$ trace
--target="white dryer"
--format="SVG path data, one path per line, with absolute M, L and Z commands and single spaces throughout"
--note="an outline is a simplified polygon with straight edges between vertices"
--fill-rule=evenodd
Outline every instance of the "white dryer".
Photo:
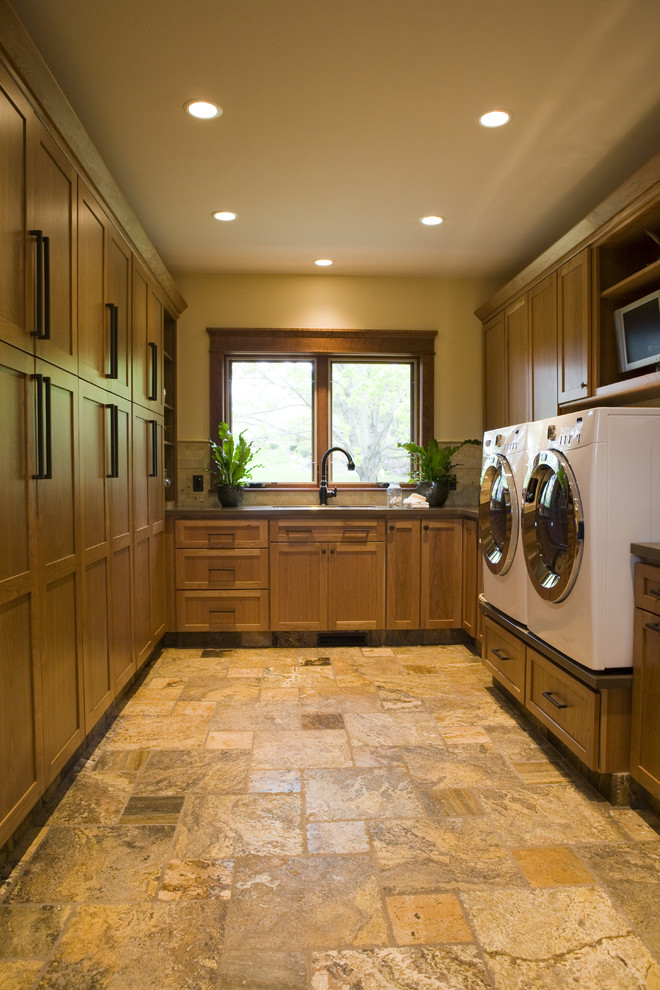
M 592 671 L 632 666 L 633 614 L 633 563 L 630 553 L 630 543 L 660 541 L 660 409 L 630 408 L 597 408 L 542 421 L 542 434 L 536 453 L 531 456 L 522 498 L 522 548 L 529 580 L 527 628 L 546 643 Z
M 530 424 L 522 424 L 485 432 L 484 436 L 479 501 L 479 524 L 483 566 L 483 593 L 486 600 L 493 606 L 520 623 L 527 624 L 527 576 L 521 548 L 520 525 L 521 496 L 527 468 L 528 455 L 527 450 Z

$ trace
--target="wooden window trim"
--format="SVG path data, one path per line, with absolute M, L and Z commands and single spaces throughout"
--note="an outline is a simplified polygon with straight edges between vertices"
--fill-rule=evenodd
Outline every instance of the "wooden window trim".
M 311 358 L 330 357 L 338 358 L 363 356 L 367 358 L 388 357 L 417 360 L 419 379 L 415 415 L 419 442 L 426 444 L 433 435 L 434 425 L 434 363 L 436 331 L 361 330 L 254 328 L 224 328 L 208 327 L 207 331 L 210 339 L 210 436 L 214 435 L 219 422 L 227 420 L 226 383 L 227 358 L 240 356 L 263 357 L 285 355 L 307 355 Z M 315 487 L 314 482 L 279 486 L 279 487 L 306 488 Z M 327 412 L 318 408 L 318 415 L 327 418 Z M 370 488 L 375 486 L 366 484 L 350 486 Z M 314 426 L 318 437 L 318 424 Z

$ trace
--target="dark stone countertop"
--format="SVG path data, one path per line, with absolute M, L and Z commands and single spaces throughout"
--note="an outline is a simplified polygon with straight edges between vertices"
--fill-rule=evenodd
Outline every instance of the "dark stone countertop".
M 478 519 L 478 508 L 474 506 L 456 505 L 422 509 L 406 508 L 390 508 L 383 506 L 333 505 L 329 506 L 309 505 L 244 505 L 237 508 L 224 508 L 219 506 L 206 507 L 172 506 L 166 508 L 166 517 L 171 518 L 206 518 L 253 515 L 274 518 L 284 515 L 315 516 L 322 518 L 363 516 L 367 518 L 387 518 L 400 515 L 409 517 L 434 519 L 453 518 Z

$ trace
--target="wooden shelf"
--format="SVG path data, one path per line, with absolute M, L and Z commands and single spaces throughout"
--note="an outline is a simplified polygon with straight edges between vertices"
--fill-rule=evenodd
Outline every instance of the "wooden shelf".
M 601 292 L 601 298 L 608 299 L 627 296 L 642 288 L 649 287 L 660 280 L 660 259 L 653 262 L 642 269 Z

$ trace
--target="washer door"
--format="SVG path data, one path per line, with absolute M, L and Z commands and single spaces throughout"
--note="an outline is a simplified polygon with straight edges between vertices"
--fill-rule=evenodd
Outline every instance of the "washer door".
M 496 453 L 483 457 L 479 504 L 480 535 L 484 561 L 491 572 L 497 575 L 504 575 L 511 568 L 518 543 L 519 523 L 519 502 L 512 470 L 508 460 L 505 456 Z
M 543 599 L 553 602 L 562 602 L 570 593 L 578 574 L 582 558 L 584 542 L 584 524 L 580 496 L 575 476 L 569 462 L 560 451 L 548 450 L 537 454 L 527 474 L 523 493 L 522 524 L 523 551 L 527 568 L 533 588 Z

